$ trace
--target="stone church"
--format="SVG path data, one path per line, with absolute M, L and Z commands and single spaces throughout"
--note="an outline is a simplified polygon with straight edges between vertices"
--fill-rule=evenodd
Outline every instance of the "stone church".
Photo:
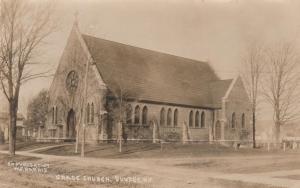
M 221 141 L 244 140 L 250 140 L 252 133 L 250 123 L 250 103 L 244 87 L 241 78 L 222 80 L 218 77 L 208 62 L 203 62 L 154 51 L 82 34 L 75 23 L 68 39 L 50 88 L 50 107 L 46 125 L 41 128 L 40 140 L 49 140 L 74 141 L 78 130 L 85 124 L 86 141 L 90 142 L 113 141 L 117 139 L 119 130 L 116 123 L 121 121 L 123 125 L 123 136 L 128 140 L 152 140 L 154 134 L 157 139 L 168 140 L 181 140 L 183 136 L 183 129 L 188 130 L 188 140 L 198 142 L 202 141 L 206 142 L 217 140 Z M 155 135 L 153 130 L 155 126 Z

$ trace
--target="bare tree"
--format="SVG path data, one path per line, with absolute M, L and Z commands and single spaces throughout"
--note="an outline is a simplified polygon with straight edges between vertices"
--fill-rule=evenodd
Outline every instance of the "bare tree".
M 293 45 L 289 43 L 285 43 L 273 48 L 266 51 L 266 65 L 267 69 L 266 82 L 263 87 L 265 96 L 268 102 L 272 105 L 273 109 L 273 117 L 275 125 L 273 134 L 274 133 L 276 141 L 277 143 L 280 138 L 280 131 L 281 127 L 287 122 L 295 119 L 299 117 L 299 111 L 297 106 L 299 105 L 299 86 L 300 76 L 298 72 L 299 68 L 299 59 L 295 52 L 295 49 Z
M 32 66 L 36 64 L 34 61 L 34 55 L 36 55 L 37 50 L 45 38 L 54 31 L 54 22 L 52 22 L 53 4 L 44 4 L 44 7 L 38 2 L 32 2 L 21 0 L 0 0 L 0 79 L 2 90 L 9 103 L 9 124 L 10 128 L 9 141 L 9 151 L 11 155 L 15 155 L 16 124 L 20 89 L 22 84 L 32 79 L 45 76 L 49 71 L 36 73 L 32 70 Z
M 243 81 L 251 103 L 252 120 L 253 138 L 253 148 L 257 147 L 256 146 L 256 141 L 255 137 L 256 129 L 256 117 L 257 111 L 259 90 L 264 69 L 264 51 L 262 45 L 256 42 L 252 42 L 247 47 L 245 55 L 243 56 L 241 73 Z
M 125 132 L 125 127 L 124 125 L 132 118 L 127 116 L 127 112 L 131 111 L 131 115 L 133 110 L 134 109 L 130 109 L 129 103 L 136 99 L 136 95 L 132 92 L 131 92 L 130 88 L 126 87 L 126 84 L 125 84 L 120 81 L 116 81 L 112 82 L 112 87 L 110 87 L 108 95 L 112 98 L 110 105 L 108 109 L 111 117 L 118 127 L 118 134 L 119 152 L 122 152 L 122 145 L 123 139 L 127 140 L 127 135 Z

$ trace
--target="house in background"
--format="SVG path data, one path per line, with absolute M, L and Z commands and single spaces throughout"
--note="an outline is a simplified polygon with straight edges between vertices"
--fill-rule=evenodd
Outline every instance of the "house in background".
M 6 112 L 0 112 L 0 136 L 1 138 L 0 139 L 5 141 L 6 142 L 8 141 L 9 137 L 9 114 Z M 17 138 L 21 138 L 25 136 L 25 131 L 24 120 L 25 120 L 24 116 L 20 113 L 18 113 L 17 118 Z

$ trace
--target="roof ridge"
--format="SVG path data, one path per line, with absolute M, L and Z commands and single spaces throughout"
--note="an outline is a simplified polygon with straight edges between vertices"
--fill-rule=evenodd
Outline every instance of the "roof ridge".
M 103 40 L 108 42 L 112 42 L 120 45 L 123 45 L 136 48 L 149 51 L 156 53 L 158 53 L 166 55 L 184 59 L 189 60 L 188 64 L 189 63 L 193 63 L 193 64 L 197 62 L 206 64 L 212 68 L 209 62 L 210 61 L 203 61 L 199 60 L 186 57 L 184 57 L 177 55 L 172 54 L 165 52 L 158 51 L 151 49 L 141 47 L 129 44 L 127 44 L 111 40 L 98 37 L 87 34 L 81 33 L 81 35 L 88 37 L 94 38 L 96 39 Z

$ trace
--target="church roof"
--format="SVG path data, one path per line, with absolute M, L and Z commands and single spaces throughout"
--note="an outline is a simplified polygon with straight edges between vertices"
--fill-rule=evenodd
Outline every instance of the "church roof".
M 214 106 L 220 107 L 222 102 L 222 99 L 225 95 L 228 89 L 233 81 L 233 79 L 229 79 L 225 80 L 220 80 L 212 82 L 210 82 L 210 89 L 211 93 L 212 101 L 214 101 Z
M 215 108 L 220 108 L 221 100 L 230 85 L 230 80 L 220 80 L 212 68 L 208 63 L 176 56 L 119 43 L 86 35 L 82 35 L 83 38 L 103 80 L 109 89 L 113 90 L 120 88 L 128 92 L 135 98 L 141 101 L 149 101 L 163 103 L 198 107 Z

